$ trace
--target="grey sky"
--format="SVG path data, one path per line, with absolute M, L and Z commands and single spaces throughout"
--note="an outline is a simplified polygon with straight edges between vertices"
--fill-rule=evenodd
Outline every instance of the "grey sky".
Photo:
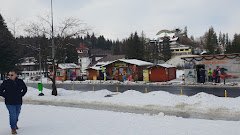
M 204 34 L 210 26 L 213 26 L 217 32 L 228 32 L 232 38 L 233 33 L 240 33 L 240 18 L 238 14 L 240 13 L 240 7 L 239 9 L 240 1 L 238 0 L 54 0 L 54 12 L 56 20 L 65 17 L 70 17 L 68 16 L 76 17 L 82 20 L 92 27 L 94 32 L 98 35 L 103 35 L 108 38 L 113 39 L 122 39 L 128 37 L 131 32 L 137 31 L 139 32 L 144 31 L 147 37 L 152 38 L 160 29 L 173 29 L 178 27 L 183 28 L 187 25 L 189 34 L 195 37 L 198 37 Z M 0 0 L 0 12 L 8 23 L 9 18 L 19 18 L 23 22 L 36 19 L 36 15 L 47 14 L 50 10 L 50 0 Z

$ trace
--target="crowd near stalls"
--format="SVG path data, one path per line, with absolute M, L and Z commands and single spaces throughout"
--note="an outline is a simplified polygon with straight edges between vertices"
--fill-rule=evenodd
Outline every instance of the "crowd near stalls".
M 223 82 L 239 82 L 240 80 L 240 54 L 224 54 L 222 55 L 201 55 L 188 57 L 184 57 L 182 58 L 185 62 L 185 72 L 184 74 L 186 83 L 187 82 L 194 82 L 203 83 L 207 82 L 205 81 L 218 83 Z

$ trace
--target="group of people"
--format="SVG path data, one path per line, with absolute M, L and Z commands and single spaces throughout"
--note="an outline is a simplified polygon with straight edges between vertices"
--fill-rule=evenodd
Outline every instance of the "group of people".
M 25 84 L 23 80 L 17 78 L 17 72 L 14 70 L 12 70 L 8 72 L 8 79 L 3 81 L 3 82 L 0 86 L 0 96 L 2 96 L 4 98 L 6 107 L 9 113 L 9 118 L 11 130 L 12 135 L 13 134 L 17 134 L 17 130 L 19 127 L 17 126 L 19 115 L 21 110 L 22 102 L 22 97 L 26 94 L 27 90 L 26 84 Z
M 212 70 L 210 67 L 207 72 L 208 78 L 208 82 L 211 82 L 220 83 L 221 71 L 220 67 L 218 66 L 217 65 L 216 69 Z M 206 79 L 205 78 L 206 74 L 206 70 L 202 68 L 200 68 L 199 73 L 199 82 L 201 83 L 205 83 Z
M 210 67 L 208 70 L 208 80 L 209 82 L 213 82 L 214 81 L 216 83 L 220 83 L 220 80 L 221 70 L 219 66 L 217 66 L 216 69 L 212 70 Z

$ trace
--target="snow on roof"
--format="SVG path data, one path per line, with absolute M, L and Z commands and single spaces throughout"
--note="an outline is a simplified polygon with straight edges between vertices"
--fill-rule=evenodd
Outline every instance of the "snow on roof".
M 152 63 L 140 60 L 134 59 L 119 59 L 119 61 L 125 62 L 131 64 L 139 66 L 150 66 L 154 64 Z
M 61 63 L 63 64 L 58 64 L 58 67 L 62 69 L 71 69 L 80 68 L 80 66 L 79 66 L 74 63 Z
M 38 65 L 37 63 L 31 62 L 23 62 L 25 63 L 20 63 L 20 65 L 25 66 Z
M 112 63 L 112 61 L 109 61 L 105 62 L 98 62 L 93 66 L 88 68 L 88 69 L 101 70 L 101 67 L 104 66 L 108 65 L 108 64 Z
M 184 60 L 182 59 L 181 58 L 189 56 L 197 56 L 195 55 L 178 55 L 180 56 L 175 56 L 164 63 L 167 64 L 168 64 L 176 66 L 183 66 L 184 64 Z
M 159 66 L 167 68 L 174 68 L 175 66 L 168 64 L 156 64 Z
M 163 37 L 155 37 L 154 40 L 156 40 L 158 42 L 163 42 L 163 39 L 160 39 Z M 170 37 L 170 41 L 173 42 L 178 40 L 178 37 Z

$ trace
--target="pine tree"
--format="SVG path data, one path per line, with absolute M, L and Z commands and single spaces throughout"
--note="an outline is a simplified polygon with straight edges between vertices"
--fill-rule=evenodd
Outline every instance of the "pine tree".
M 73 46 L 69 46 L 66 51 L 66 55 L 65 62 L 68 63 L 78 63 L 78 54 L 76 50 L 76 47 L 72 45 Z
M 0 72 L 3 73 L 9 70 L 10 70 L 15 67 L 15 65 L 18 61 L 16 45 L 15 39 L 14 38 L 10 31 L 9 31 L 5 22 L 3 18 L 0 13 L 0 49 L 0 60 L 1 64 L 0 68 Z
M 239 53 L 240 51 L 240 34 L 235 34 L 234 37 L 232 44 L 233 45 L 228 45 L 226 49 L 226 52 L 229 53 Z
M 163 53 L 162 51 L 163 56 L 163 60 L 166 61 L 170 59 L 172 54 L 171 55 L 170 45 L 170 41 L 169 37 L 164 37 L 163 40 Z
M 218 42 L 216 34 L 213 28 L 214 27 L 210 27 L 208 31 L 205 35 L 205 40 L 206 46 L 205 44 L 206 48 L 207 49 L 209 54 L 215 54 L 218 48 Z

